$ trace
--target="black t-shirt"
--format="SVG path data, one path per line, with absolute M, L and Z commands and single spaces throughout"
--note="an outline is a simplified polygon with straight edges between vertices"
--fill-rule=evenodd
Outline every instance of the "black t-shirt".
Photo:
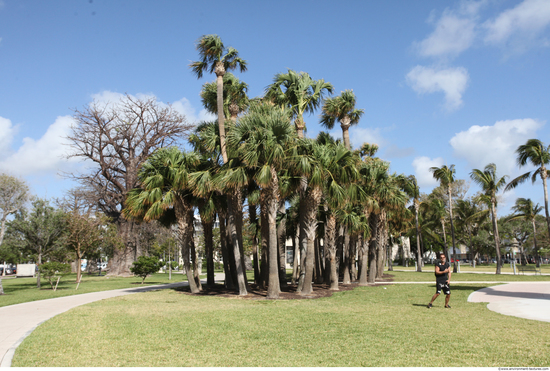
M 446 283 L 446 282 L 448 279 L 448 273 L 444 273 L 446 274 L 435 274 L 437 283 Z M 434 265 L 438 267 L 439 267 L 439 271 L 442 272 L 446 270 L 446 269 L 450 267 L 450 263 L 446 262 L 444 264 L 440 261 L 439 261 Z

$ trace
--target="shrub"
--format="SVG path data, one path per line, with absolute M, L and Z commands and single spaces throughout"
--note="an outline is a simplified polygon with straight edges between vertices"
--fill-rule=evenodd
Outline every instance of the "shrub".
M 140 256 L 137 261 L 134 262 L 130 270 L 133 274 L 137 276 L 142 277 L 142 284 L 143 284 L 147 276 L 159 271 L 160 267 L 164 265 L 158 258 L 152 257 Z
M 40 274 L 48 280 L 53 290 L 56 291 L 57 286 L 62 276 L 71 273 L 71 268 L 69 264 L 62 263 L 56 262 L 47 262 L 39 265 L 39 270 Z M 57 282 L 54 288 L 53 279 L 57 277 Z

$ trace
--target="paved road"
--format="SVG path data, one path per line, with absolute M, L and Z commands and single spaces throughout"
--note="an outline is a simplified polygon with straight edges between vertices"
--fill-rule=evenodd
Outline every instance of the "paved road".
M 528 319 L 550 322 L 550 282 L 514 282 L 485 288 L 472 293 L 468 298 L 468 302 L 488 302 L 487 309 L 503 314 Z

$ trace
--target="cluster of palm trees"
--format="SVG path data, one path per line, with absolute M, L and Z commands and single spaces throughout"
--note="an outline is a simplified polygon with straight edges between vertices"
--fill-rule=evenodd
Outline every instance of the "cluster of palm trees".
M 537 168 L 533 171 L 528 172 L 514 179 L 507 183 L 507 176 L 498 177 L 495 163 L 488 164 L 483 170 L 474 168 L 470 174 L 470 179 L 481 188 L 481 192 L 470 199 L 459 199 L 453 202 L 452 195 L 452 186 L 456 182 L 454 165 L 431 168 L 434 178 L 438 180 L 447 193 L 445 198 L 438 197 L 433 193 L 422 200 L 416 194 L 414 206 L 415 215 L 420 215 L 421 226 L 417 231 L 417 246 L 421 245 L 422 236 L 437 246 L 441 246 L 448 257 L 446 223 L 450 222 L 453 252 L 452 258 L 456 263 L 456 241 L 468 245 L 473 257 L 487 240 L 487 236 L 491 235 L 497 262 L 496 274 L 500 274 L 502 265 L 501 244 L 497 213 L 497 194 L 502 190 L 507 191 L 516 187 L 530 178 L 534 184 L 538 176 L 542 179 L 544 192 L 546 219 L 549 234 L 544 237 L 547 241 L 550 234 L 550 220 L 548 216 L 548 201 L 546 181 L 548 174 L 546 166 L 550 161 L 550 147 L 546 146 L 538 139 L 530 139 L 516 150 L 518 167 L 522 167 L 530 163 Z M 536 217 L 543 208 L 530 199 L 518 198 L 513 208 L 514 214 L 504 219 L 503 222 L 521 219 L 528 221 L 532 226 L 534 252 L 538 255 Z M 489 215 L 491 226 L 490 232 L 486 227 Z M 460 232 L 460 237 L 455 239 L 455 231 Z M 525 256 L 522 250 L 523 260 L 525 262 Z
M 216 73 L 216 82 L 203 84 L 201 96 L 204 107 L 219 118 L 216 122 L 201 122 L 189 138 L 193 151 L 183 151 L 174 147 L 158 149 L 142 167 L 139 174 L 140 186 L 129 193 L 123 212 L 126 218 L 147 221 L 158 219 L 167 225 L 177 224 L 178 240 L 192 293 L 202 289 L 197 270 L 197 256 L 192 236 L 194 215 L 197 209 L 204 229 L 208 285 L 214 285 L 212 224 L 217 217 L 220 223 L 221 247 L 227 288 L 237 290 L 240 295 L 247 295 L 249 287 L 246 275 L 243 242 L 246 208 L 251 235 L 255 284 L 267 290 L 267 298 L 276 299 L 287 282 L 285 263 L 287 238 L 291 238 L 294 245 L 295 268 L 292 280 L 297 283 L 297 291 L 303 295 L 311 294 L 314 282 L 330 284 L 331 289 L 337 290 L 339 279 L 346 283 L 356 280 L 364 286 L 382 277 L 390 235 L 397 236 L 415 228 L 419 247 L 423 236 L 418 216 L 430 213 L 444 225 L 446 209 L 443 201 L 421 202 L 419 189 L 414 176 L 389 174 L 389 164 L 376 157 L 377 145 L 365 143 L 358 150 L 352 150 L 349 138 L 349 127 L 358 123 L 364 111 L 355 107 L 356 101 L 353 91 L 347 90 L 335 97 L 329 97 L 334 89 L 331 83 L 314 79 L 307 73 L 290 70 L 276 75 L 262 98 L 247 97 L 248 86 L 229 71 L 235 70 L 246 71 L 247 64 L 233 47 L 225 47 L 218 35 L 205 35 L 197 43 L 200 60 L 189 65 L 199 79 L 205 72 Z M 483 171 L 474 170 L 470 176 L 483 187 L 486 202 L 492 205 L 496 248 L 499 255 L 498 231 L 496 227 L 496 193 L 504 184 L 504 178 L 496 179 L 496 167 L 491 163 Z M 304 138 L 305 123 L 304 114 L 313 112 L 322 109 L 320 124 L 329 129 L 339 122 L 343 132 L 343 144 L 322 131 L 316 139 Z M 454 166 L 432 169 L 436 178 L 447 187 L 453 246 L 455 242 L 451 188 L 454 181 Z M 457 214 L 462 223 L 467 209 L 460 201 Z M 417 248 L 418 262 L 422 260 L 421 249 Z M 414 201 L 411 210 L 405 206 L 410 200 Z M 547 174 L 545 169 L 534 174 Z M 517 185 L 524 178 L 514 180 Z
M 364 286 L 382 276 L 390 233 L 399 234 L 408 228 L 413 217 L 405 206 L 408 198 L 403 189 L 405 176 L 389 174 L 389 164 L 375 157 L 378 146 L 366 143 L 359 150 L 351 150 L 348 129 L 358 123 L 364 111 L 355 107 L 356 99 L 353 91 L 347 90 L 337 97 L 327 97 L 335 90 L 329 82 L 312 79 L 308 73 L 290 70 L 286 73 L 277 74 L 261 98 L 248 99 L 247 92 L 248 86 L 228 71 L 239 69 L 246 72 L 247 65 L 234 48 L 226 47 L 217 35 L 207 35 L 200 38 L 197 45 L 200 60 L 189 65 L 199 79 L 205 72 L 216 73 L 216 83 L 204 83 L 201 96 L 204 107 L 218 116 L 217 122 L 201 122 L 189 138 L 193 151 L 183 151 L 174 147 L 157 150 L 143 166 L 139 174 L 140 186 L 129 193 L 124 211 L 125 217 L 146 221 L 158 219 L 167 224 L 177 224 L 179 244 L 192 293 L 202 290 L 197 274 L 197 256 L 192 236 L 194 211 L 198 210 L 204 230 L 208 285 L 214 284 L 213 265 L 212 226 L 216 216 L 220 223 L 221 245 L 227 287 L 238 290 L 240 295 L 246 295 L 249 288 L 245 272 L 243 239 L 245 208 L 253 237 L 252 248 L 255 283 L 267 290 L 267 298 L 278 298 L 282 286 L 287 285 L 285 262 L 287 236 L 295 245 L 297 268 L 293 276 L 300 294 L 311 295 L 314 281 L 330 283 L 332 290 L 338 290 L 339 274 L 345 284 L 357 279 Z M 330 130 L 338 121 L 343 131 L 344 144 L 323 132 L 315 139 L 304 138 L 305 123 L 304 114 L 313 112 L 322 108 L 320 123 Z

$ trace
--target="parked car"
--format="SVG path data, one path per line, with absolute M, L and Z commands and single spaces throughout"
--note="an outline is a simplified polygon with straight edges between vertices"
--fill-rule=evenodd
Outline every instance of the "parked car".
M 7 275 L 11 275 L 16 274 L 16 267 L 12 266 L 12 267 L 9 266 L 5 268 L 6 272 L 4 273 Z M 4 274 L 3 273 L 4 267 L 0 267 L 0 275 Z

